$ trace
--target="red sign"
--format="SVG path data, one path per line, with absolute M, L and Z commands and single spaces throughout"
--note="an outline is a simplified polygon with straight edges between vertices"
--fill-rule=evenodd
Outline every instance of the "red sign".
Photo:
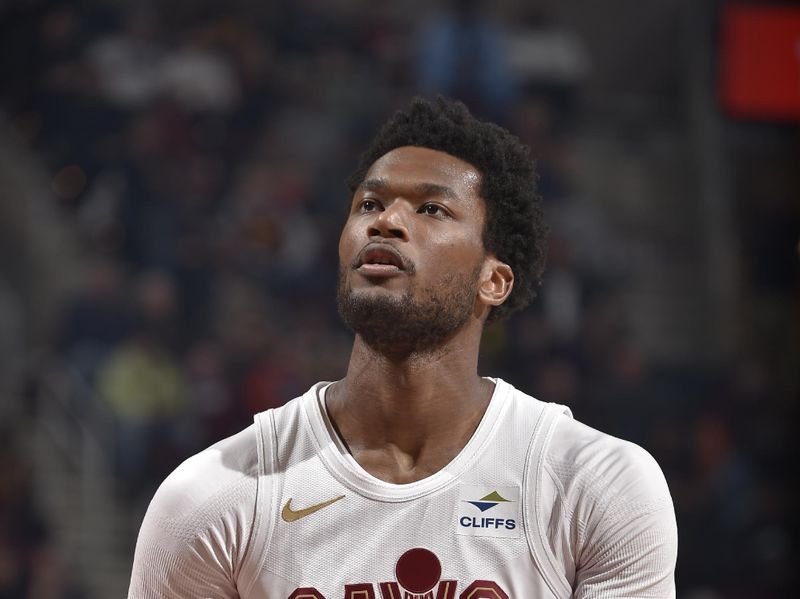
M 721 74 L 720 81 L 722 103 L 727 112 L 735 117 L 800 120 L 800 8 L 783 5 L 768 6 L 743 4 L 726 7 L 723 13 L 722 23 Z

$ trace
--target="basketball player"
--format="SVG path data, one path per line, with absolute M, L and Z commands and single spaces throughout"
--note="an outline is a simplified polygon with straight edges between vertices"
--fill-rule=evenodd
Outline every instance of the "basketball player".
M 161 485 L 149 508 L 138 538 L 129 597 L 288 599 L 465 599 L 603 597 L 673 597 L 677 540 L 671 497 L 659 467 L 643 449 L 580 424 L 564 406 L 540 402 L 501 380 L 477 375 L 479 342 L 485 324 L 522 308 L 532 299 L 543 270 L 546 231 L 534 187 L 535 176 L 527 148 L 504 129 L 474 119 L 463 104 L 440 99 L 432 102 L 416 99 L 384 125 L 349 181 L 353 196 L 340 241 L 339 312 L 356 335 L 347 372 L 338 382 L 317 384 L 281 408 L 258 414 L 252 426 L 187 460 Z

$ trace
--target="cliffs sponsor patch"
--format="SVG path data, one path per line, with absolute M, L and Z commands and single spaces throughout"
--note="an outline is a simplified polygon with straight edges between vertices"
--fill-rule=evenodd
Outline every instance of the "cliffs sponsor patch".
M 521 516 L 520 491 L 519 487 L 462 485 L 459 494 L 459 500 L 455 507 L 455 522 L 457 534 L 469 536 L 480 536 L 510 538 L 518 538 L 521 533 Z

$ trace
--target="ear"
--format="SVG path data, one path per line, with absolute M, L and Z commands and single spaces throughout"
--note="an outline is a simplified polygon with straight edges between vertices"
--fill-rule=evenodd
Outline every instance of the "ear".
M 513 289 L 514 277 L 512 268 L 494 256 L 490 255 L 486 259 L 481 273 L 481 277 L 478 292 L 478 298 L 481 303 L 488 306 L 498 306 L 505 302 Z

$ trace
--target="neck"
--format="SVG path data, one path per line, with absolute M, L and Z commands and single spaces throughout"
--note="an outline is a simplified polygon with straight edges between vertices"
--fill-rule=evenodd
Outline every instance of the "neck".
M 462 449 L 473 433 L 485 411 L 493 389 L 493 383 L 478 376 L 477 366 L 481 327 L 467 327 L 443 346 L 424 354 L 411 354 L 399 357 L 380 353 L 371 348 L 358 336 L 355 341 L 346 377 L 329 388 L 326 401 L 330 416 L 352 454 L 363 467 L 376 476 L 394 482 L 409 482 L 431 474 L 445 465 Z

